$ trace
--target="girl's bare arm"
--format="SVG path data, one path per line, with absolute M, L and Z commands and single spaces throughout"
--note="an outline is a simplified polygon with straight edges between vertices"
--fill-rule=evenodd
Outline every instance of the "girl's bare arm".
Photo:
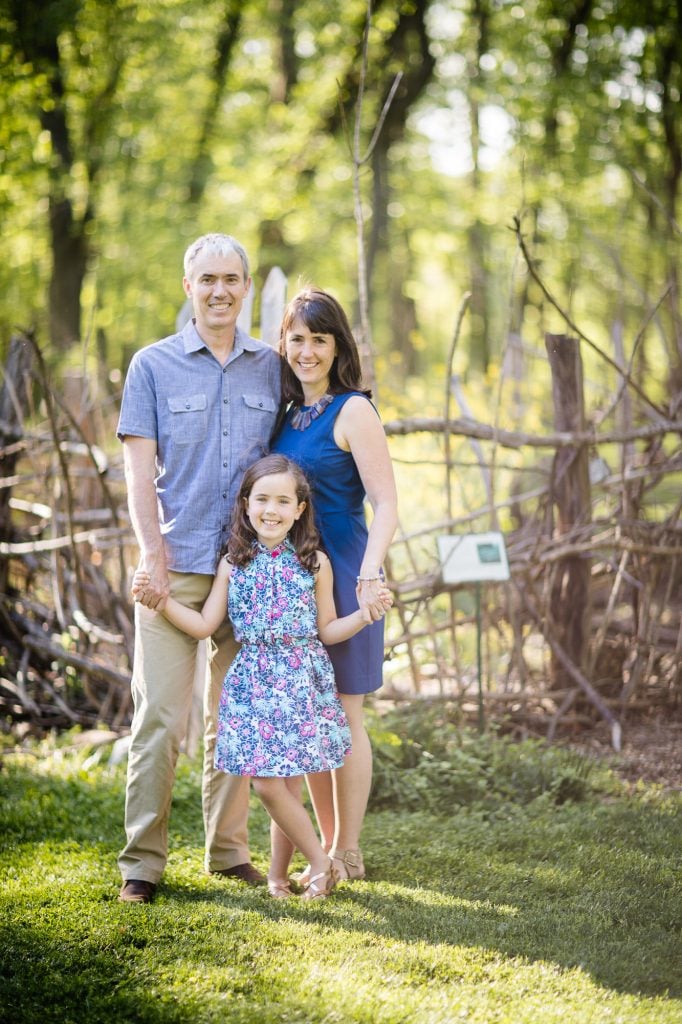
M 224 620 L 227 610 L 228 587 L 232 569 L 226 558 L 222 558 L 219 563 L 210 592 L 201 610 L 197 611 L 186 606 L 169 596 L 162 611 L 163 615 L 180 630 L 197 639 L 203 639 L 213 634 Z M 149 575 L 145 571 L 138 569 L 134 573 L 132 592 L 136 600 L 143 589 Z
M 369 624 L 360 608 L 348 615 L 338 619 L 333 594 L 333 574 L 330 561 L 322 552 L 318 552 L 319 568 L 315 578 L 315 592 L 317 607 L 318 632 L 321 640 L 329 646 L 350 638 Z M 383 585 L 378 593 L 383 615 L 392 604 L 392 598 L 389 590 Z

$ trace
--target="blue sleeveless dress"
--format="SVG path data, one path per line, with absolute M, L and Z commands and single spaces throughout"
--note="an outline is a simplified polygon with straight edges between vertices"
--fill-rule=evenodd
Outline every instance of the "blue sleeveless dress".
M 351 747 L 350 730 L 335 687 L 332 667 L 326 649 L 318 637 L 313 575 L 301 565 L 291 543 L 287 540 L 273 549 L 258 545 L 254 559 L 244 567 L 234 567 L 229 584 L 228 611 L 240 648 L 225 677 L 219 705 L 215 761 L 216 768 L 234 775 L 283 778 L 340 768 Z
M 271 447 L 272 451 L 285 455 L 302 467 L 311 485 L 316 522 L 324 548 L 330 558 L 334 577 L 334 597 L 337 614 L 341 618 L 357 609 L 356 582 L 368 537 L 364 508 L 365 491 L 352 455 L 338 447 L 333 438 L 335 421 L 346 401 L 357 394 L 369 401 L 359 391 L 336 395 L 327 408 L 303 431 L 291 428 L 291 410 Z M 384 658 L 384 620 L 365 628 L 347 641 L 330 646 L 328 650 L 334 669 L 338 691 L 343 694 L 364 694 L 377 690 L 382 684 L 382 670 Z

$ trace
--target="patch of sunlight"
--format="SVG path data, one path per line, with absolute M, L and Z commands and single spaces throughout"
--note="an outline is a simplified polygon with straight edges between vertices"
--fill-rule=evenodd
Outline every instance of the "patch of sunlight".
M 421 888 L 417 889 L 405 886 L 384 883 L 376 887 L 388 895 L 401 897 L 410 902 L 430 907 L 454 908 L 488 912 L 508 916 L 517 916 L 519 912 L 518 907 L 506 904 L 496 904 L 488 900 L 471 900 L 430 889 Z

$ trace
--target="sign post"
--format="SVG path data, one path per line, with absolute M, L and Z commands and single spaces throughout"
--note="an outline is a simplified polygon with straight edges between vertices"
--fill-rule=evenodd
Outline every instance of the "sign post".
M 480 534 L 446 535 L 437 538 L 443 583 L 456 584 L 472 582 L 476 583 L 475 596 L 477 639 L 478 717 L 479 729 L 482 733 L 485 727 L 482 676 L 481 582 L 492 581 L 507 581 L 510 577 L 509 567 L 503 534 L 499 532 L 489 532 Z

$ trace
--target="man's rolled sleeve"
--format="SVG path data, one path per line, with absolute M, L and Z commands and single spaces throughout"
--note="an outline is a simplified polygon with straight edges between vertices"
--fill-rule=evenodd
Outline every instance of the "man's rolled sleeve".
M 144 360 L 140 357 L 142 353 L 138 352 L 133 356 L 127 374 L 123 392 L 117 432 L 118 439 L 122 441 L 126 436 L 138 436 L 158 441 L 158 427 L 156 386 L 151 368 L 145 365 Z

